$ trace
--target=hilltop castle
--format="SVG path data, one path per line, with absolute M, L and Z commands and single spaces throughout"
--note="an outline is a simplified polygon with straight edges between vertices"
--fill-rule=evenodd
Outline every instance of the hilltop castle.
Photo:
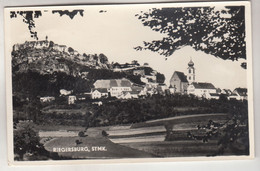
M 68 52 L 68 50 L 67 46 L 63 45 L 54 44 L 52 41 L 48 41 L 48 36 L 46 36 L 45 40 L 29 41 L 25 41 L 25 43 L 21 44 L 17 44 L 13 45 L 13 51 L 15 51 L 27 48 L 37 48 L 35 49 L 47 48 L 51 47 L 55 50 L 63 52 Z

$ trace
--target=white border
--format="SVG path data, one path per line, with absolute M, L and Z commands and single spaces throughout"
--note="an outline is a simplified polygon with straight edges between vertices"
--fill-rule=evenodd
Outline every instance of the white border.
M 81 164 L 86 163 L 86 164 L 125 163 L 133 163 L 156 162 L 163 162 L 184 161 L 225 160 L 231 160 L 254 159 L 254 130 L 253 107 L 253 90 L 252 59 L 251 18 L 250 2 L 244 1 L 240 1 L 238 2 L 206 2 L 184 3 L 169 3 L 147 4 L 137 4 L 139 6 L 144 5 L 144 6 L 159 7 L 161 4 L 165 7 L 176 7 L 180 6 L 183 7 L 190 6 L 194 7 L 209 6 L 214 6 L 219 4 L 232 5 L 245 5 L 245 10 L 246 32 L 247 54 L 248 70 L 247 68 L 248 90 L 249 122 L 250 152 L 250 156 L 228 156 L 206 157 L 187 157 L 165 158 L 154 158 L 122 159 L 116 159 L 94 160 L 87 160 L 89 159 L 81 160 L 45 161 L 14 161 L 13 146 L 13 138 L 12 107 L 12 103 L 11 64 L 11 48 L 12 46 L 8 40 L 8 36 L 10 33 L 8 27 L 8 19 L 9 15 L 5 15 L 5 42 L 6 50 L 5 48 L 6 72 L 6 98 L 7 122 L 8 130 L 7 128 L 8 140 L 8 161 L 9 165 L 35 165 L 42 164 L 40 165 L 61 164 Z M 77 7 L 79 6 L 50 6 L 48 7 L 28 7 L 25 9 L 49 9 L 53 8 L 57 9 L 59 7 L 67 9 Z M 18 8 L 5 8 L 5 14 L 12 10 L 14 10 Z M 135 4 L 127 4 L 132 6 L 137 5 Z M 108 5 L 111 6 L 119 6 L 117 5 Z M 20 7 L 24 9 L 26 7 Z M 126 5 L 120 4 L 124 6 Z M 6 48 L 9 47 L 9 49 Z

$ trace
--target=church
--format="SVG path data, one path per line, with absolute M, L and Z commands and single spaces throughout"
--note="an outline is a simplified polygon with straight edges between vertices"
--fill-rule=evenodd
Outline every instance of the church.
M 187 74 L 186 76 L 183 72 L 177 71 L 174 72 L 170 80 L 170 91 L 175 93 L 186 94 L 192 94 L 199 97 L 202 97 L 210 99 L 213 98 L 218 99 L 219 97 L 219 95 L 217 94 L 215 86 L 211 83 L 201 82 L 196 82 L 194 62 L 193 63 L 192 59 L 188 62 Z

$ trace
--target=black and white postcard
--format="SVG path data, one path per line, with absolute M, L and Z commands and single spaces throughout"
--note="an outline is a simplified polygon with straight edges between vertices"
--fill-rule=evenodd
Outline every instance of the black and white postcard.
M 5 42 L 7 94 L 8 151 L 9 164 L 32 164 L 133 162 L 238 159 L 249 159 L 254 157 L 252 56 L 251 51 L 251 19 L 250 2 L 240 1 L 236 2 L 176 3 L 111 5 L 44 6 L 38 7 L 13 7 L 5 8 Z

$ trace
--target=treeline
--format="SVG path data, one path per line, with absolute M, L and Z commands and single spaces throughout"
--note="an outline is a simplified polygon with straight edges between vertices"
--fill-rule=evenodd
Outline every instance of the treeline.
M 147 120 L 158 119 L 177 116 L 185 115 L 209 113 L 229 113 L 233 115 L 238 115 L 246 124 L 248 115 L 247 110 L 247 101 L 228 100 L 224 99 L 217 100 L 197 99 L 196 97 L 185 95 L 169 95 L 167 96 L 156 95 L 146 98 L 145 100 L 141 99 L 121 101 L 119 100 L 114 101 L 105 103 L 101 106 L 93 105 L 89 104 L 89 105 L 86 109 L 86 113 L 82 115 L 83 114 L 53 113 L 40 113 L 37 117 L 37 121 L 42 124 L 67 125 L 79 125 L 87 127 L 105 126 L 112 125 L 129 124 L 147 121 Z M 184 110 L 179 110 L 180 107 Z M 74 107 L 78 107 L 77 105 Z
M 209 100 L 205 99 L 200 100 L 194 96 L 182 95 L 169 95 L 167 96 L 155 95 L 151 97 L 144 100 L 140 99 L 134 100 L 129 100 L 124 102 L 120 101 L 116 101 L 109 103 L 105 104 L 98 108 L 95 112 L 96 118 L 95 125 L 91 126 L 102 126 L 107 125 L 126 124 L 142 122 L 154 119 L 158 119 L 177 116 L 194 114 L 213 113 L 230 113 L 234 115 L 239 114 L 243 116 L 245 121 L 247 120 L 247 114 L 248 110 L 247 105 L 247 101 L 242 102 L 234 100 L 229 101 L 224 99 L 217 100 L 213 99 Z M 178 110 L 181 108 L 183 110 Z
M 79 77 L 74 77 L 65 73 L 58 72 L 53 74 L 45 74 L 43 75 L 29 70 L 27 73 L 20 73 L 13 75 L 13 83 L 12 81 L 13 89 L 13 95 L 15 96 L 19 95 L 28 98 L 32 100 L 35 100 L 41 96 L 59 96 L 59 90 L 62 89 L 80 91 L 90 91 L 92 84 L 91 80 L 85 80 Z
M 52 74 L 40 74 L 36 72 L 30 70 L 26 73 L 21 73 L 13 74 L 13 95 L 17 98 L 28 98 L 32 100 L 36 100 L 43 96 L 53 96 L 58 97 L 60 89 L 73 90 L 74 93 L 90 92 L 93 87 L 94 82 L 99 79 L 116 79 L 127 78 L 131 81 L 136 84 L 143 84 L 140 79 L 140 76 L 133 75 L 122 72 L 113 72 L 112 70 L 102 69 L 88 69 L 87 72 L 88 72 L 87 79 L 84 79 L 79 76 L 75 77 L 62 72 L 55 72 Z

